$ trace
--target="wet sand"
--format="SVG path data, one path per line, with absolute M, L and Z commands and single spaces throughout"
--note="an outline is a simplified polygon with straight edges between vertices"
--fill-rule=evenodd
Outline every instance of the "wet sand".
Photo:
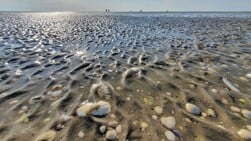
M 166 13 L 159 14 L 125 13 L 106 14 L 84 13 L 0 13 L 0 137 L 2 141 L 99 141 L 108 140 L 131 141 L 236 141 L 251 140 L 251 22 L 251 14 L 247 13 L 241 16 L 221 13 L 217 15 L 183 14 L 170 15 Z

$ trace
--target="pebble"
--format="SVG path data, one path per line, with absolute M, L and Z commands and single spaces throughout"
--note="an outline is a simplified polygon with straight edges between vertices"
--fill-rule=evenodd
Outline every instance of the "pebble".
M 18 103 L 20 101 L 18 100 L 14 100 L 9 103 L 10 104 L 12 105 Z
M 212 117 L 216 118 L 216 114 L 214 110 L 210 108 L 207 110 L 207 114 Z
M 241 112 L 241 109 L 237 107 L 233 106 L 231 106 L 230 109 L 235 112 Z
M 105 136 L 106 139 L 109 140 L 116 140 L 117 136 L 117 132 L 113 129 L 112 129 L 108 131 L 107 132 Z
M 246 103 L 245 99 L 239 99 L 239 101 L 240 103 L 245 104 Z
M 118 91 L 121 91 L 122 89 L 122 87 L 116 87 L 117 92 Z
M 56 97 L 60 96 L 63 92 L 62 90 L 56 90 L 58 91 L 53 91 L 51 94 L 51 96 Z
M 228 103 L 228 101 L 224 98 L 222 98 L 222 103 L 227 105 Z
M 21 109 L 25 111 L 29 110 L 28 109 L 28 107 L 26 106 L 22 106 L 22 108 Z
M 243 116 L 249 119 L 251 119 L 251 111 L 245 109 L 244 108 L 241 112 Z
M 98 109 L 97 109 L 92 112 L 92 115 L 97 116 L 104 116 L 110 113 L 111 111 L 111 106 L 108 102 L 102 101 L 100 101 L 96 104 L 98 105 Z
M 17 69 L 15 73 L 16 76 L 21 76 L 22 74 L 22 70 L 18 69 Z
M 44 96 L 42 95 L 37 95 L 39 96 L 32 97 L 29 101 L 30 104 L 35 104 L 40 102 L 44 100 Z
M 247 72 L 246 77 L 251 79 L 251 72 L 249 73 L 248 74 Z
M 68 115 L 62 114 L 59 118 L 61 121 L 66 122 L 73 118 L 73 117 Z
M 52 88 L 53 91 L 58 91 L 63 89 L 63 86 L 61 85 L 54 85 Z
M 171 116 L 167 117 L 161 117 L 160 120 L 162 124 L 166 127 L 170 129 L 173 129 L 175 127 L 176 123 L 175 118 Z
M 163 108 L 159 107 L 161 106 L 157 106 L 155 107 L 154 108 L 155 112 L 158 114 L 162 114 L 163 112 Z
M 107 128 L 106 126 L 102 125 L 101 127 L 100 125 L 99 132 L 103 134 L 103 132 L 104 134 Z
M 215 93 L 219 92 L 215 89 L 212 89 L 210 90 L 214 93 Z
M 189 122 L 187 123 L 192 123 L 192 122 L 189 118 L 185 118 L 185 121 Z
M 207 113 L 202 112 L 202 116 L 205 117 L 207 117 Z
M 245 129 L 242 129 L 238 131 L 237 134 L 242 138 L 247 140 L 251 139 L 251 132 Z
M 249 80 L 245 77 L 240 77 L 240 80 L 244 81 L 248 81 Z
M 114 119 L 116 118 L 116 115 L 115 114 L 111 114 L 110 117 Z
M 155 115 L 152 115 L 152 117 L 155 121 L 156 120 L 159 118 Z
M 175 136 L 172 132 L 168 130 L 168 131 L 165 132 L 165 136 L 168 140 L 169 141 L 175 141 Z
M 118 124 L 118 122 L 116 121 L 110 121 L 108 124 L 108 126 L 115 128 Z
M 117 133 L 121 133 L 122 131 L 122 127 L 120 123 L 115 129 Z
M 52 131 L 48 131 L 42 134 L 35 139 L 35 141 L 54 141 L 54 140 L 56 136 L 56 132 L 51 130 Z
M 199 115 L 201 112 L 200 108 L 197 106 L 191 103 L 187 103 L 185 107 L 186 107 L 186 110 L 190 113 L 197 115 Z
M 141 122 L 141 128 L 144 129 L 148 127 L 148 124 L 145 122 Z
M 78 133 L 78 136 L 79 138 L 83 138 L 85 134 L 81 131 Z
M 96 107 L 97 106 L 93 103 L 86 103 L 86 104 L 80 107 L 76 110 L 76 112 L 79 117 L 83 117 L 87 116 L 87 113 L 88 115 L 90 111 Z
M 108 114 L 108 112 L 109 114 L 111 110 L 111 106 L 108 102 L 102 101 L 100 101 L 96 103 L 85 103 L 80 107 L 76 110 L 77 115 L 80 117 L 84 117 L 86 116 L 91 112 L 92 115 L 97 116 L 104 116 Z

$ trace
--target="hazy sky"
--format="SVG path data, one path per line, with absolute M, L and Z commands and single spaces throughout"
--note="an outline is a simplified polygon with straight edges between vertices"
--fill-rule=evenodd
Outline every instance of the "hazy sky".
M 104 11 L 105 8 L 109 8 L 112 11 L 139 11 L 140 9 L 146 11 L 161 11 L 165 10 L 174 11 L 251 11 L 251 0 L 0 0 L 0 11 Z

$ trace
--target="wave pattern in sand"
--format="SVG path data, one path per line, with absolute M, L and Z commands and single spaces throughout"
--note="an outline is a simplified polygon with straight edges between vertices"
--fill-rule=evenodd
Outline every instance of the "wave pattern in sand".
M 70 13 L 66 14 L 40 13 L 26 13 L 21 14 L 9 13 L 0 13 L 0 139 L 6 141 L 27 141 L 31 140 L 40 141 L 76 141 L 81 140 L 92 141 L 96 140 L 145 141 L 179 140 L 184 141 L 212 141 L 247 140 L 251 138 L 251 101 L 251 19 L 234 17 L 184 17 L 152 16 L 137 16 L 122 14 L 98 14 Z

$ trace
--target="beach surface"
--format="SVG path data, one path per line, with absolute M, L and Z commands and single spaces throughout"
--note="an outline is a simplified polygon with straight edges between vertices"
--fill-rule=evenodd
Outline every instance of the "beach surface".
M 0 18 L 0 141 L 102 141 L 106 140 L 129 141 L 240 141 L 251 140 L 251 13 L 29 13 L 1 12 Z

